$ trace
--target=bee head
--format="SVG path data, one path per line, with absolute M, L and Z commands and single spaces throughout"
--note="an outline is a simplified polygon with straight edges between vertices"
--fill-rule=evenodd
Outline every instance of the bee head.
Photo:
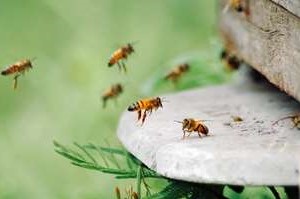
M 134 48 L 133 48 L 132 44 L 128 43 L 127 48 L 128 53 L 130 53 L 134 52 Z
M 163 109 L 162 100 L 160 97 L 157 97 L 156 99 L 160 108 L 161 106 Z
M 189 64 L 185 63 L 180 66 L 180 70 L 184 72 L 189 70 L 190 67 Z
M 242 6 L 243 5 L 239 5 L 235 7 L 235 10 L 238 12 L 243 12 L 244 10 Z
M 116 90 L 121 93 L 122 91 L 123 93 L 123 88 L 121 84 L 117 83 L 119 84 L 116 84 Z
M 184 119 L 182 123 L 183 127 L 186 127 L 189 123 L 189 119 Z
M 227 58 L 228 54 L 226 50 L 224 49 L 223 49 L 220 54 L 220 59 L 222 60 Z

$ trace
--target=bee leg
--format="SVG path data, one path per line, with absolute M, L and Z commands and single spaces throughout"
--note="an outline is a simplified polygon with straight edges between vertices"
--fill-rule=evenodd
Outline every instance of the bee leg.
M 197 131 L 199 138 L 202 138 L 201 133 L 198 131 Z
M 141 118 L 142 111 L 140 109 L 138 112 L 138 122 Z
M 126 67 L 124 63 L 124 62 L 121 62 L 123 69 L 126 74 L 127 71 Z
M 118 61 L 117 63 L 119 70 L 120 72 L 121 70 L 121 65 Z
M 145 119 L 147 115 L 147 110 L 145 110 L 142 118 L 142 126 L 144 123 Z
M 15 91 L 17 89 L 18 81 L 18 77 L 21 75 L 19 74 L 18 74 L 14 76 L 14 80 L 13 83 L 14 81 L 13 87 Z
M 154 109 L 150 109 L 149 111 L 149 115 L 153 114 L 152 113 L 152 110 Z
M 182 139 L 185 139 L 185 136 L 186 132 L 187 131 L 183 130 L 183 135 Z

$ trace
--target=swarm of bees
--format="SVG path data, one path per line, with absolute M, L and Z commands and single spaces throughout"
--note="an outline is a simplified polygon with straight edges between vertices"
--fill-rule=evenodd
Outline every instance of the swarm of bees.
M 178 79 L 185 73 L 188 71 L 189 71 L 190 67 L 189 64 L 185 63 L 181 64 L 177 66 L 166 75 L 164 79 L 166 80 L 170 80 L 174 83 L 177 83 Z
M 5 69 L 1 71 L 1 75 L 6 76 L 10 75 L 14 75 L 14 81 L 13 86 L 14 90 L 17 89 L 18 82 L 18 78 L 22 75 L 24 75 L 28 70 L 33 68 L 32 61 L 28 59 L 26 59 L 15 63 L 9 66 Z
M 208 127 L 204 124 L 204 120 L 196 120 L 192 118 L 187 118 L 182 121 L 174 121 L 182 124 L 183 138 L 181 139 L 185 139 L 186 135 L 186 132 L 188 132 L 188 137 L 194 132 L 198 133 L 198 135 L 201 139 L 201 134 L 205 135 L 206 136 L 208 135 L 209 131 Z

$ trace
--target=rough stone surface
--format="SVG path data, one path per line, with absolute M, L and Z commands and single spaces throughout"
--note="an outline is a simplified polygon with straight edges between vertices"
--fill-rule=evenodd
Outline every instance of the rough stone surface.
M 164 108 L 154 112 L 146 118 L 146 123 L 142 126 L 136 122 L 138 114 L 126 111 L 121 118 L 118 130 L 118 136 L 125 148 L 138 158 L 146 165 L 162 175 L 170 178 L 193 182 L 242 185 L 295 185 L 299 184 L 300 154 L 300 131 L 295 128 L 291 129 L 292 125 L 290 120 L 281 121 L 276 125 L 271 125 L 277 120 L 294 112 L 300 111 L 300 104 L 284 94 L 265 85 L 261 86 L 250 85 L 246 84 L 239 86 L 229 85 L 205 88 L 164 96 L 169 102 L 164 103 Z M 193 134 L 188 138 L 182 139 L 181 125 L 173 121 L 185 118 L 192 118 L 212 120 L 204 123 L 209 127 L 210 135 L 199 139 L 198 134 Z M 233 121 L 231 116 L 241 116 L 245 121 L 238 123 Z

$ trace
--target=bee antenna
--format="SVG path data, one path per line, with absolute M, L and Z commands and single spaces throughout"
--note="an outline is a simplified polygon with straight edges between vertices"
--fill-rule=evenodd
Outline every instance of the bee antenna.
M 131 44 L 129 45 L 135 45 L 141 41 L 137 40 L 129 43 Z
M 182 121 L 178 121 L 174 120 L 174 122 L 183 124 L 181 123 L 184 123 Z

